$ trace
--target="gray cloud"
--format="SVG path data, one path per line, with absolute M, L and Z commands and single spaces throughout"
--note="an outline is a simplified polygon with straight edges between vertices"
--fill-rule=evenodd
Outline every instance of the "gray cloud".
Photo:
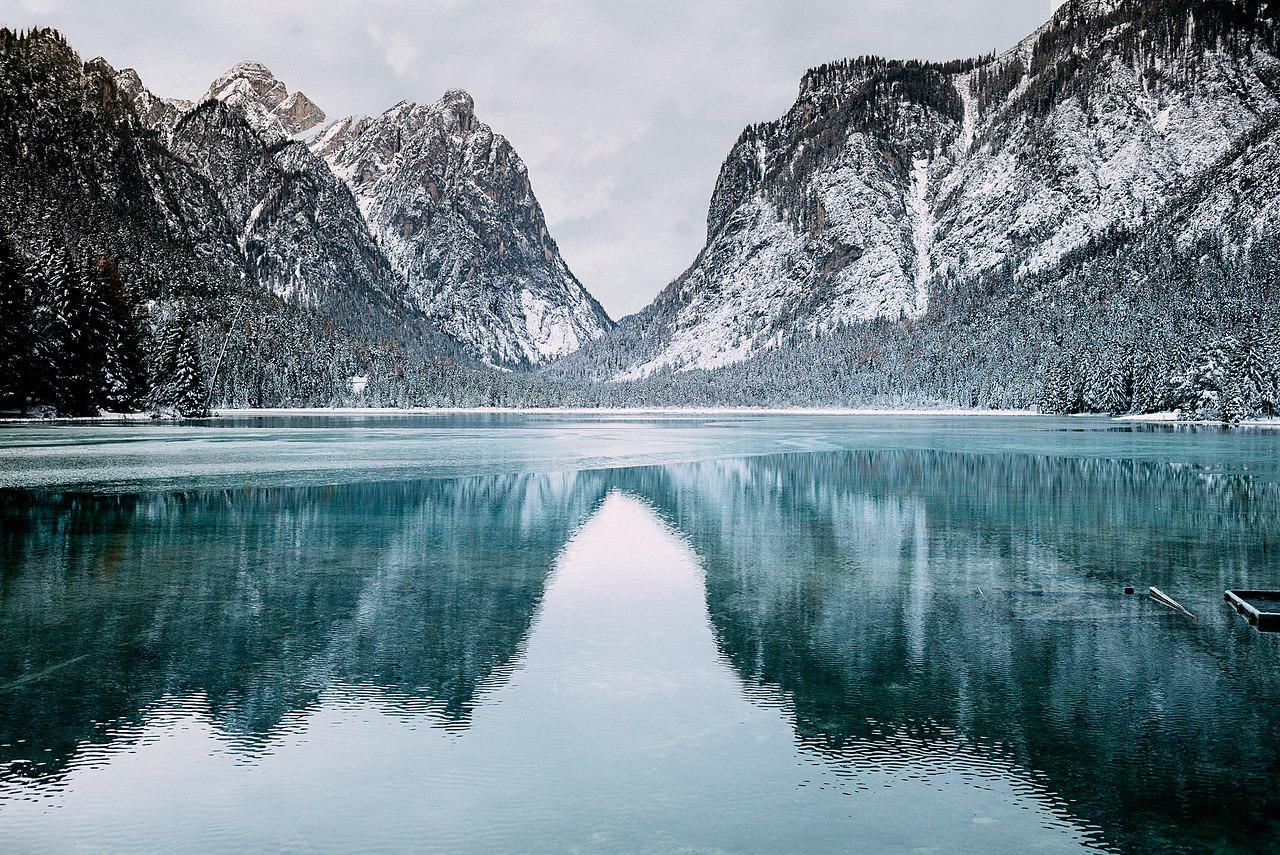
M 510 139 L 527 164 L 551 229 L 568 263 L 615 317 L 636 311 L 691 262 L 704 241 L 706 209 L 722 160 L 745 125 L 779 116 L 790 105 L 804 70 L 834 58 L 871 53 L 904 58 L 953 59 L 1010 47 L 1046 19 L 1045 0 L 643 0 L 627 3 L 580 0 L 169 0 L 0 0 L 0 25 L 58 27 L 86 57 L 102 55 L 118 67 L 134 66 L 152 89 L 164 96 L 196 97 L 225 69 L 244 58 L 263 62 L 292 88 L 302 89 L 334 118 L 351 113 L 377 113 L 402 99 L 430 102 L 452 86 L 471 91 L 481 118 Z

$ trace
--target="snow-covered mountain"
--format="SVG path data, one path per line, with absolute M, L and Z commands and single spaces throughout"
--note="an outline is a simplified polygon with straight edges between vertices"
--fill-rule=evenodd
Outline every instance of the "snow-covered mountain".
M 1067 0 L 1046 25 L 1006 53 L 942 64 L 863 58 L 826 64 L 805 74 L 796 104 L 779 120 L 747 128 L 724 164 L 709 211 L 707 245 L 691 267 L 647 308 L 615 328 L 558 255 L 521 162 L 507 142 L 476 119 L 470 97 L 456 90 L 432 105 L 400 104 L 380 116 L 341 120 L 306 143 L 296 138 L 322 114 L 258 64 L 236 65 L 199 105 L 155 96 L 134 71 L 82 59 L 54 30 L 0 31 L 0 406 L 49 401 L 71 413 L 137 404 L 177 362 L 155 354 L 183 353 L 184 401 L 265 406 L 363 402 L 409 405 L 825 405 L 1038 407 L 1054 412 L 1181 412 L 1224 421 L 1280 411 L 1280 87 L 1280 3 L 1255 0 Z
M 202 180 L 203 188 L 217 199 L 215 206 L 198 216 L 221 224 L 220 243 L 230 243 L 248 275 L 275 297 L 346 324 L 366 329 L 400 326 L 426 336 L 434 347 L 439 337 L 417 311 L 403 302 L 401 278 L 384 257 L 352 196 L 318 156 L 289 136 L 315 126 L 325 115 L 301 93 L 287 94 L 287 88 L 259 63 L 240 63 L 217 80 L 197 105 L 160 99 L 148 90 L 131 69 L 113 74 L 123 98 L 132 105 L 142 123 L 161 133 L 167 151 Z
M 324 135 L 324 152 L 336 166 L 359 162 L 377 174 L 357 183 L 298 138 L 324 121 L 324 111 L 257 62 L 239 63 L 215 80 L 197 103 L 159 97 L 131 69 L 117 70 L 102 58 L 85 63 L 54 30 L 0 31 L 0 243 L 34 278 L 24 303 L 39 313 L 67 261 L 77 273 L 104 263 L 119 271 L 121 291 L 144 305 L 141 335 L 158 334 L 169 317 L 195 318 L 193 335 L 216 373 L 214 399 L 242 403 L 323 403 L 351 393 L 350 376 L 369 376 L 365 394 L 373 400 L 488 398 L 481 361 L 503 368 L 525 367 L 565 354 L 613 326 L 602 309 L 569 271 L 549 236 L 523 164 L 506 141 L 475 120 L 468 97 L 454 92 L 432 107 L 404 106 L 373 120 L 341 122 Z M 5 330 L 34 323 L 24 316 L 0 318 Z M 377 154 L 390 138 L 398 157 Z
M 406 300 L 485 361 L 497 365 L 531 365 L 567 354 L 613 327 L 605 312 L 569 270 L 548 232 L 541 208 L 533 194 L 527 169 L 507 140 L 477 119 L 470 95 L 454 89 L 431 105 L 400 103 L 378 116 L 338 120 L 310 144 L 351 190 L 387 258 L 406 283 Z
M 464 348 L 403 299 L 403 281 L 379 249 L 352 194 L 305 144 L 254 129 L 242 109 L 214 99 L 195 105 L 158 98 L 130 70 L 118 71 L 101 58 L 84 62 L 57 32 L 0 30 L 0 235 L 1 339 L 6 378 L 1 391 L 6 403 L 44 402 L 73 413 L 92 413 L 97 405 L 138 406 L 169 382 L 159 355 L 194 340 L 185 357 L 192 401 L 252 405 L 325 404 L 352 396 L 351 376 L 368 377 L 364 395 L 372 402 L 432 394 L 446 398 L 479 370 Z M 129 377 L 127 394 L 105 395 L 106 377 Z
M 947 312 L 937 296 L 972 287 L 996 271 L 1009 270 L 1015 281 L 1028 281 L 1116 233 L 1141 236 L 1145 225 L 1174 222 L 1176 245 L 1187 247 L 1206 234 L 1225 237 L 1243 254 L 1259 241 L 1273 241 L 1278 225 L 1273 208 L 1254 196 L 1243 209 L 1222 198 L 1224 186 L 1204 179 L 1225 169 L 1224 160 L 1268 150 L 1258 136 L 1280 107 L 1277 4 L 1221 0 L 1068 0 L 1042 28 L 1009 51 L 982 59 L 936 64 L 864 58 L 827 64 L 805 74 L 796 103 L 783 118 L 747 128 L 726 160 L 710 205 L 707 245 L 692 266 L 616 336 L 628 352 L 610 357 L 615 377 L 634 378 L 662 369 L 712 368 L 738 362 L 797 337 L 821 337 L 850 324 L 882 319 L 912 323 Z M 1198 213 L 1168 220 L 1173 207 Z
M 310 130 L 325 120 L 325 113 L 302 92 L 289 93 L 288 89 L 268 68 L 257 62 L 243 62 L 234 66 L 212 83 L 201 101 L 218 100 L 241 113 L 255 130 L 272 142 Z

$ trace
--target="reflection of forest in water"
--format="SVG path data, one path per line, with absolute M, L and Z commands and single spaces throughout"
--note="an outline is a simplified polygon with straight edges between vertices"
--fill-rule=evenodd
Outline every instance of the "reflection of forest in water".
M 825 756 L 851 757 L 904 739 L 926 748 L 958 737 L 1033 771 L 1110 841 L 1149 849 L 1201 844 L 1273 837 L 1280 801 L 1271 784 L 1280 772 L 1280 650 L 1221 607 L 1223 588 L 1268 584 L 1280 547 L 1280 485 L 1155 462 L 893 451 L 806 454 L 569 475 L 518 475 L 405 483 L 130 496 L 0 493 L 0 781 L 57 780 L 84 744 L 118 739 L 163 697 L 199 694 L 227 739 L 245 751 L 265 750 L 289 713 L 309 708 L 329 686 L 358 684 L 373 689 L 389 713 L 426 715 L 447 727 L 465 727 L 482 689 L 515 666 L 560 549 L 611 489 L 641 496 L 687 539 L 704 563 L 709 611 L 723 652 L 749 687 L 788 699 L 800 740 Z M 1176 590 L 1201 618 L 1195 625 L 1117 592 L 1127 582 Z

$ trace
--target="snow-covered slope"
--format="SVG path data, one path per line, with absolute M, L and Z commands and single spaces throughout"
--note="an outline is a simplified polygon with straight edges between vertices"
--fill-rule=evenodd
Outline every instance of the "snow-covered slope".
M 343 119 L 328 128 L 310 144 L 351 190 L 388 259 L 406 282 L 406 299 L 482 359 L 496 365 L 530 365 L 568 353 L 612 328 L 606 313 L 568 269 L 548 231 L 525 166 L 507 140 L 476 118 L 471 96 L 454 89 L 432 105 L 401 103 L 376 117 Z
M 1121 229 L 1133 233 L 1175 201 L 1202 212 L 1187 222 L 1188 237 L 1216 231 L 1230 213 L 1239 229 L 1240 212 L 1183 198 L 1201 176 L 1280 108 L 1280 81 L 1275 4 L 1204 0 L 1068 0 L 1045 26 L 1005 54 L 948 64 L 905 63 L 869 58 L 827 64 L 806 74 L 794 107 L 780 120 L 747 128 L 725 163 L 710 207 L 707 246 L 691 268 L 627 325 L 626 340 L 642 342 L 617 377 L 638 377 L 662 368 L 709 368 L 740 361 L 789 337 L 825 334 L 848 322 L 913 319 L 927 314 L 940 287 L 962 286 L 1005 266 L 1026 277 L 1050 269 L 1067 254 Z M 1258 206 L 1251 232 L 1260 234 L 1269 209 Z

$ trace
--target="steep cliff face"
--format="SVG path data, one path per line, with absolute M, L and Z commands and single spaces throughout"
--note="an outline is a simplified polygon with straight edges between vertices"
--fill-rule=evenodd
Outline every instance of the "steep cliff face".
M 693 266 L 631 323 L 624 377 L 642 376 L 660 368 L 710 368 L 743 360 L 790 338 L 821 336 L 851 322 L 924 318 L 940 292 L 970 286 L 995 271 L 1010 268 L 1019 279 L 1041 275 L 1078 250 L 1116 232 L 1139 233 L 1173 205 L 1200 210 L 1199 216 L 1181 217 L 1183 246 L 1206 234 L 1221 234 L 1245 251 L 1277 224 L 1261 205 L 1244 219 L 1227 205 L 1188 197 L 1215 192 L 1202 178 L 1256 134 L 1280 106 L 1280 64 L 1277 60 L 1277 4 L 1220 0 L 1070 0 L 1037 32 L 1005 54 L 949 64 L 902 63 L 869 58 L 828 64 L 805 75 L 796 105 L 778 121 L 751 127 L 739 138 L 722 171 L 708 215 L 708 244 Z
M 379 314 L 408 321 L 417 313 L 399 301 L 400 280 L 380 252 L 351 195 L 322 162 L 301 143 L 283 140 L 268 144 L 234 109 L 218 101 L 207 101 L 180 118 L 170 137 L 170 150 L 197 169 L 218 198 L 247 269 L 261 285 L 279 297 L 325 315 L 346 320 Z
M 507 140 L 476 118 L 471 97 L 455 89 L 432 105 L 401 103 L 377 117 L 341 119 L 310 144 L 352 192 L 388 260 L 405 282 L 405 299 L 480 358 L 495 365 L 531 365 L 568 353 L 612 328 L 602 308 L 570 272 L 548 232 L 524 165 Z

